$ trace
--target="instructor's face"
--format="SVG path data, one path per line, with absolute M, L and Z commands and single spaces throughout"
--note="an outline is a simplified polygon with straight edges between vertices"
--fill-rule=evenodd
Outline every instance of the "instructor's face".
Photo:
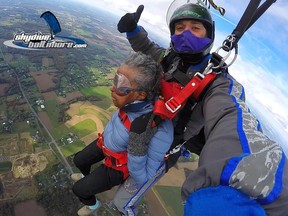
M 207 32 L 204 26 L 201 22 L 193 20 L 181 20 L 175 24 L 175 35 L 179 35 L 180 34 L 186 30 L 188 30 L 196 36 L 200 38 L 206 37 L 207 33 Z

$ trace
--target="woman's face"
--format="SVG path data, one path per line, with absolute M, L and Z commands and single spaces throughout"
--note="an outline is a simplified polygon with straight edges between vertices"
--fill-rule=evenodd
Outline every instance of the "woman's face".
M 112 101 L 114 105 L 118 108 L 121 108 L 128 104 L 129 104 L 137 100 L 144 100 L 146 97 L 146 93 L 140 90 L 136 84 L 137 83 L 133 82 L 134 78 L 137 74 L 137 70 L 134 68 L 130 67 L 126 65 L 121 65 L 118 69 L 114 79 L 114 83 L 110 88 Z
M 194 20 L 180 20 L 179 22 L 175 23 L 175 35 L 179 35 L 180 34 L 186 30 L 188 30 L 196 36 L 200 38 L 203 38 L 207 36 L 207 32 L 204 26 L 201 22 Z

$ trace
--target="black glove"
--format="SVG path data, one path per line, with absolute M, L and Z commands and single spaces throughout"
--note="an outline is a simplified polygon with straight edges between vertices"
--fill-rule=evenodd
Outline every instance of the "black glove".
M 120 21 L 119 21 L 117 26 L 120 33 L 128 32 L 132 32 L 137 26 L 137 24 L 144 9 L 144 6 L 142 5 L 140 5 L 135 13 L 127 13 L 122 17 L 121 17 Z
M 128 152 L 134 155 L 139 156 L 144 156 L 147 152 L 148 148 L 148 144 L 149 144 L 151 139 L 156 132 L 157 131 L 157 127 L 152 127 L 152 123 L 154 119 L 154 115 L 152 111 L 149 113 L 145 114 L 135 119 L 131 124 L 129 135 L 128 146 Z

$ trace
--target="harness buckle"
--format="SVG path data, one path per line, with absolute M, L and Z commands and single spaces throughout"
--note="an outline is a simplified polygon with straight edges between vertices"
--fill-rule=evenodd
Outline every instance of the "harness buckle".
M 178 105 L 177 107 L 173 108 L 170 106 L 172 105 L 173 107 L 173 104 L 170 103 L 174 103 L 173 102 L 174 97 L 172 97 L 167 101 L 166 100 L 165 105 L 167 109 L 168 110 L 172 113 L 174 113 L 180 109 L 182 105 L 180 103 L 179 106 L 175 101 L 176 105 Z M 171 105 L 168 104 L 168 103 L 172 104 Z
M 168 159 L 170 155 L 174 154 L 180 151 L 182 147 L 187 141 L 186 139 L 183 143 L 179 144 L 172 149 L 168 152 L 166 154 L 164 157 L 165 161 L 166 160 Z
M 201 78 L 202 79 L 206 78 L 204 77 L 206 76 L 199 72 L 196 72 L 194 76 L 196 77 L 197 76 Z

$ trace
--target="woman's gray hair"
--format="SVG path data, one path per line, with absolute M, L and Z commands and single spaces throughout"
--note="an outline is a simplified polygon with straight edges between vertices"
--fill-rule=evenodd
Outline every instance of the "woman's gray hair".
M 160 82 L 162 74 L 162 69 L 161 65 L 152 59 L 151 57 L 140 52 L 135 52 L 137 53 L 132 53 L 124 63 L 126 65 L 130 67 L 135 68 L 138 73 L 136 74 L 135 75 L 133 80 L 130 80 L 136 83 L 137 87 L 147 93 L 147 100 L 153 100 L 155 96 L 159 95 L 160 89 Z

